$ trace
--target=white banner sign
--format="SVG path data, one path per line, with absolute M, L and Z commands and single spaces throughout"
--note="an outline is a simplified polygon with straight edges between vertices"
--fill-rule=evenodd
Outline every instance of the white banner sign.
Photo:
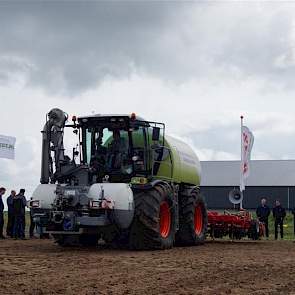
M 249 177 L 250 171 L 250 165 L 251 153 L 254 141 L 254 137 L 252 133 L 247 126 L 242 126 L 241 135 L 242 136 L 241 141 L 242 145 L 241 152 L 242 152 L 241 159 L 241 174 L 240 189 L 241 191 L 245 190 L 245 180 Z
M 8 136 L 0 135 L 0 158 L 14 159 L 15 157 L 15 145 L 16 139 L 17 138 Z

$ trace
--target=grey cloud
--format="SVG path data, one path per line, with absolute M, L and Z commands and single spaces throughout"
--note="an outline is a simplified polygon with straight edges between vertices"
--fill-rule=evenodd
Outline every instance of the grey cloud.
M 217 151 L 222 151 L 233 154 L 239 154 L 240 146 L 239 128 L 235 128 L 233 125 L 229 126 L 215 126 L 217 125 L 211 127 L 207 130 L 202 132 L 191 132 L 185 135 L 193 141 L 194 146 L 199 147 L 206 149 L 211 149 Z M 232 135 L 234 136 L 229 136 L 229 132 Z
M 145 74 L 180 83 L 195 78 L 218 76 L 222 79 L 226 76 L 235 79 L 237 72 L 241 73 L 243 79 L 254 76 L 266 79 L 268 83 L 282 83 L 289 88 L 293 88 L 292 79 L 295 73 L 295 69 L 292 65 L 281 67 L 276 65 L 275 60 L 290 56 L 290 35 L 292 35 L 292 21 L 295 4 L 282 5 L 278 4 L 254 4 L 250 8 L 245 4 L 236 3 L 172 2 L 127 2 L 56 2 L 0 2 L 0 56 L 10 56 L 21 59 L 25 66 L 25 74 L 29 85 L 40 86 L 50 92 L 60 92 L 70 95 L 76 95 L 88 89 L 95 87 L 107 78 L 125 78 L 134 73 Z M 5 80 L 4 69 L 0 70 L 0 79 Z
M 291 158 L 295 158 L 295 153 L 294 149 L 295 141 L 295 129 L 286 134 L 283 129 L 280 133 L 279 130 L 274 131 L 274 125 L 279 122 L 279 117 L 277 122 L 272 119 L 266 120 L 262 123 L 252 122 L 250 126 L 248 126 L 252 131 L 255 138 L 252 155 L 256 159 L 264 159 L 265 157 L 273 159 Z M 212 150 L 217 152 L 220 151 L 233 155 L 232 161 L 238 159 L 240 154 L 240 128 L 238 122 L 236 123 L 231 123 L 226 125 L 220 124 L 219 125 L 213 124 L 208 130 L 195 132 L 189 132 L 183 135 L 190 139 L 195 147 L 200 147 L 204 149 Z
M 149 50 L 156 43 L 160 43 L 162 30 L 178 12 L 178 8 L 182 9 L 183 5 L 166 3 L 104 2 L 97 3 L 93 2 L 82 3 L 78 2 L 28 2 L 23 4 L 17 3 L 7 4 L 9 3 L 0 4 L 0 31 L 3 41 L 0 46 L 0 54 L 4 55 L 20 57 L 33 65 L 30 70 L 28 79 L 30 83 L 48 88 L 52 91 L 56 91 L 55 87 L 62 87 L 69 92 L 75 93 L 94 86 L 105 78 L 110 77 L 118 78 L 127 76 L 134 68 L 134 64 L 139 70 L 151 58 Z

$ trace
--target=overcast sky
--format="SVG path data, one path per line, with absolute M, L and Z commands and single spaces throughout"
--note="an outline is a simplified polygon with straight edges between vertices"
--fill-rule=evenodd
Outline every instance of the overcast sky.
M 178 137 L 191 144 L 201 160 L 218 160 L 239 159 L 240 114 L 244 114 L 245 122 L 255 135 L 253 159 L 295 159 L 295 82 L 295 3 L 253 2 L 149 2 L 132 2 L 22 1 L 0 1 L 0 134 L 17 136 L 16 161 L 0 159 L 0 183 L 9 189 L 25 187 L 30 195 L 40 178 L 41 130 L 45 120 L 45 114 L 53 107 L 60 107 L 69 114 L 85 115 L 94 113 L 127 113 L 136 112 L 147 119 L 165 122 L 169 133 Z

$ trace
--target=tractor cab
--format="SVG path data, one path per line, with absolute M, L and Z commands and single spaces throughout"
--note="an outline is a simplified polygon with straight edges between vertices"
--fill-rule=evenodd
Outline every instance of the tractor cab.
M 78 119 L 78 123 L 81 133 L 81 163 L 89 166 L 89 173 L 90 183 L 100 182 L 104 181 L 106 176 L 110 182 L 122 182 L 129 183 L 132 178 L 141 177 L 146 178 L 152 175 L 152 167 L 155 151 L 164 145 L 164 123 L 148 122 L 140 118 L 136 118 L 135 113 L 130 116 L 124 115 L 119 115 L 103 116 L 97 115 L 89 117 L 83 117 Z

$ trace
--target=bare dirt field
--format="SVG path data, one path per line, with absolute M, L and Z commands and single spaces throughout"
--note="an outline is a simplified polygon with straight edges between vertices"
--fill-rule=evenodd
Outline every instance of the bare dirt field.
M 0 242 L 0 294 L 7 294 L 295 294 L 295 243 L 288 241 L 279 242 L 269 241 L 260 241 L 256 242 L 248 241 L 233 242 L 225 241 L 216 242 L 210 241 L 201 247 L 178 248 L 162 251 L 144 251 L 138 252 L 122 250 L 81 248 L 61 248 L 54 244 L 52 240 L 29 240 L 23 241 L 5 240 Z

